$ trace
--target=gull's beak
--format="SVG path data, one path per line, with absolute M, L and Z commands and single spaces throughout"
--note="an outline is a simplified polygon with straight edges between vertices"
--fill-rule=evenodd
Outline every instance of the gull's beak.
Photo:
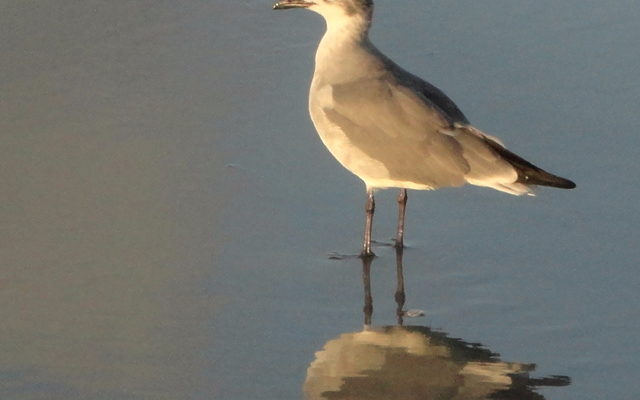
M 306 8 L 316 4 L 312 1 L 306 0 L 281 0 L 273 5 L 273 10 L 280 10 L 294 8 Z

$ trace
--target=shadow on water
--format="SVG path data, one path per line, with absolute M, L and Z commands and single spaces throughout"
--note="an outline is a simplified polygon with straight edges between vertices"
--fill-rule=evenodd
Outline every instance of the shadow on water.
M 373 300 L 371 289 L 371 267 L 373 258 L 363 260 L 364 310 L 364 327 L 362 331 L 345 333 L 327 342 L 322 349 L 315 354 L 315 359 L 309 366 L 303 389 L 306 399 L 489 399 L 517 400 L 529 399 L 544 400 L 543 396 L 536 392 L 536 388 L 548 386 L 568 386 L 571 378 L 564 376 L 553 376 L 541 378 L 533 378 L 528 375 L 535 369 L 535 364 L 501 361 L 498 354 L 477 343 L 470 343 L 460 339 L 448 337 L 446 333 L 435 331 L 425 326 L 404 326 L 404 318 L 420 312 L 404 311 L 405 297 L 403 266 L 403 251 L 399 249 L 396 253 L 397 287 L 395 294 L 397 325 L 376 327 L 372 324 Z

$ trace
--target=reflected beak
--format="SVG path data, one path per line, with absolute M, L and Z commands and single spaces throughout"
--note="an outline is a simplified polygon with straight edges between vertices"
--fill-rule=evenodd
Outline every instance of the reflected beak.
M 306 0 L 281 0 L 274 4 L 273 7 L 274 10 L 280 10 L 294 8 L 306 8 L 316 4 L 312 1 Z

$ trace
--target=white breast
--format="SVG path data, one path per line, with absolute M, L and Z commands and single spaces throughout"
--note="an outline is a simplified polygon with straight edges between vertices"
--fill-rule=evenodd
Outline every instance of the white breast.
M 318 86 L 315 80 L 311 87 L 309 107 L 310 114 L 315 127 L 323 143 L 340 164 L 364 181 L 367 186 L 372 188 L 401 187 L 412 189 L 431 189 L 429 185 L 392 179 L 388 170 L 383 163 L 373 158 L 364 152 L 351 141 L 344 127 L 332 122 L 327 116 L 327 111 L 333 108 L 333 95 L 331 85 Z

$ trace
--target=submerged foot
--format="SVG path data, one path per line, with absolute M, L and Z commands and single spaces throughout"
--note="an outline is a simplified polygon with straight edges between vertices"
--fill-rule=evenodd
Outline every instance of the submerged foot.
M 377 256 L 369 249 L 368 252 L 367 250 L 364 250 L 360 253 L 359 258 L 365 260 L 371 259 Z
M 343 260 L 356 259 L 361 258 L 361 254 L 342 254 L 334 252 L 328 254 L 328 258 L 331 260 Z

